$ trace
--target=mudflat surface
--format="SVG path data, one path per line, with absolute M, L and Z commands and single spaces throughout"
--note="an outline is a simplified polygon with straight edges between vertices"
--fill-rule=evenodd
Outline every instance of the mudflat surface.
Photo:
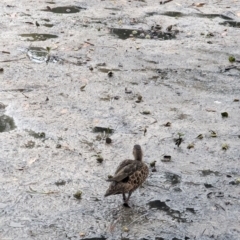
M 7 240 L 20 239 L 128 239 L 132 240 L 143 239 L 204 239 L 238 240 L 240 235 L 240 101 L 240 62 L 229 62 L 230 55 L 240 61 L 240 2 L 235 0 L 208 1 L 202 6 L 191 1 L 173 1 L 163 4 L 158 1 L 96 1 L 28 1 L 4 0 L 0 4 L 0 151 L 0 239 Z M 123 208 L 121 196 L 103 197 L 108 185 L 105 180 L 112 174 L 120 161 L 132 157 L 132 146 L 139 143 L 144 151 L 144 161 L 149 165 L 151 173 L 146 182 L 132 196 L 129 203 L 132 208 Z M 114 130 L 101 133 L 94 132 L 95 126 Z M 80 200 L 73 196 L 78 190 L 82 193 Z M 170 162 L 162 161 L 166 155 L 172 157 Z M 156 160 L 155 172 L 149 164 Z M 174 142 L 180 137 L 182 141 L 179 147 Z M 106 144 L 106 136 L 112 139 L 112 144 Z M 104 159 L 100 164 L 97 160 L 100 156 Z

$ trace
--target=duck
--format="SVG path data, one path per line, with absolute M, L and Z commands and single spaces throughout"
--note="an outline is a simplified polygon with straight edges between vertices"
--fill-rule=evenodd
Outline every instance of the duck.
M 123 200 L 123 205 L 127 207 L 129 207 L 128 202 L 132 194 L 137 188 L 143 184 L 143 183 L 147 178 L 149 174 L 149 169 L 147 165 L 143 162 L 143 154 L 141 146 L 137 144 L 133 148 L 133 152 L 134 160 L 127 159 L 121 162 L 117 168 L 115 173 L 113 177 L 109 178 L 107 181 L 111 182 L 104 196 L 105 197 L 112 195 L 122 194 Z M 128 194 L 128 196 L 125 195 Z

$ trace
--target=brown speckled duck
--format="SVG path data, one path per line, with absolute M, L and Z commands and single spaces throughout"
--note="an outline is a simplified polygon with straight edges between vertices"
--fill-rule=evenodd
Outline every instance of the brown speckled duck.
M 118 166 L 114 176 L 108 180 L 106 181 L 111 181 L 111 183 L 109 187 L 104 196 L 106 197 L 111 195 L 122 194 L 123 196 L 124 206 L 130 207 L 128 206 L 128 202 L 131 195 L 146 179 L 149 173 L 149 170 L 147 165 L 142 161 L 143 155 L 142 150 L 140 145 L 134 145 L 133 151 L 134 159 L 135 160 L 128 160 L 128 159 L 121 162 L 119 166 Z M 125 193 L 128 193 L 128 196 L 126 197 Z

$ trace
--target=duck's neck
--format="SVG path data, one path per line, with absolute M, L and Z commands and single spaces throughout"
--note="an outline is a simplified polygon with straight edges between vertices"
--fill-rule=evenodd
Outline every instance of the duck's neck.
M 134 155 L 135 160 L 142 161 L 143 154 L 142 153 L 141 149 L 139 150 L 135 150 Z

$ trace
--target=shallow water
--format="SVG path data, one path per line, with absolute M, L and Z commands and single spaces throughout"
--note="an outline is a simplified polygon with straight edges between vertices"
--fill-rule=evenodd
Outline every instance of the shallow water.
M 69 14 L 81 12 L 79 11 L 83 8 L 75 6 L 62 6 L 60 7 L 53 7 L 55 8 L 48 7 L 42 11 L 46 11 L 59 14 Z
M 233 22 L 239 22 L 237 3 L 226 1 L 220 3 L 210 2 L 203 7 L 195 9 L 189 5 L 189 1 L 181 1 L 180 6 L 173 1 L 164 4 L 154 1 L 83 1 L 76 6 L 79 11 L 72 14 L 55 13 L 40 10 L 48 6 L 52 9 L 72 5 L 67 1 L 38 3 L 24 0 L 20 6 L 15 0 L 9 0 L 0 10 L 2 16 L 1 31 L 1 55 L 0 107 L 4 118 L 5 130 L 0 133 L 1 152 L 0 157 L 0 239 L 113 239 L 147 240 L 172 239 L 225 239 L 238 240 L 240 233 L 239 204 L 240 160 L 239 147 L 240 143 L 239 104 L 240 50 L 238 46 L 239 28 L 223 23 L 231 17 Z M 130 208 L 122 207 L 122 196 L 103 197 L 108 186 L 107 177 L 113 174 L 120 161 L 131 158 L 133 144 L 140 144 L 144 151 L 144 161 L 149 165 L 150 174 L 147 180 L 130 198 Z M 150 31 L 177 34 L 169 41 L 154 41 Z M 127 30 L 126 37 L 118 37 L 114 29 Z M 150 34 L 150 38 L 138 37 L 141 33 Z M 234 56 L 237 61 L 229 63 L 229 56 Z M 179 13 L 173 17 L 161 13 Z M 52 23 L 53 27 L 45 27 L 44 23 Z M 38 36 L 58 36 L 44 39 Z M 228 112 L 228 117 L 222 117 L 222 112 Z M 179 148 L 175 143 L 181 137 Z M 19 34 L 31 34 L 23 38 Z M 27 39 L 34 40 L 33 46 Z M 16 128 L 10 128 L 13 121 Z M 107 143 L 107 138 L 111 138 L 111 143 Z M 149 16 L 149 12 L 157 12 Z
M 51 38 L 56 38 L 59 36 L 51 34 L 46 34 L 40 33 L 42 34 L 36 33 L 31 33 L 29 34 L 20 34 L 21 37 L 26 38 L 27 41 L 44 41 Z

